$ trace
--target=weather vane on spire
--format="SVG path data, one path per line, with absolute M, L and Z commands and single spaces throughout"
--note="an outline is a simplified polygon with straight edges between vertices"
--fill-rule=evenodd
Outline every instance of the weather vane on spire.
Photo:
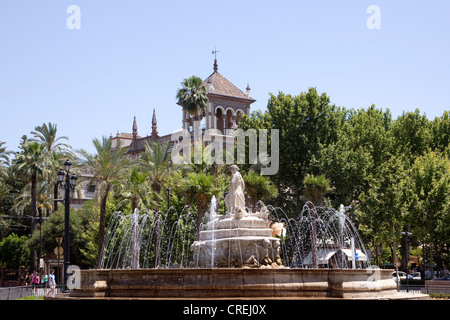
M 213 53 L 215 57 L 214 62 L 214 72 L 216 73 L 218 70 L 217 60 L 216 55 L 219 51 L 216 50 L 216 46 L 215 48 L 212 52 L 212 55 Z
M 216 60 L 216 55 L 219 51 L 216 50 L 216 46 L 215 48 L 212 52 L 212 54 L 214 54 Z

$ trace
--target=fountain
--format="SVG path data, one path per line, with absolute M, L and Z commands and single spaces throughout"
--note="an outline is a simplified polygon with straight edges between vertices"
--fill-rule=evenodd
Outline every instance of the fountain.
M 105 241 L 103 269 L 80 270 L 80 287 L 71 291 L 69 298 L 92 297 L 173 298 L 279 298 L 326 297 L 383 299 L 396 297 L 396 284 L 391 277 L 392 271 L 369 267 L 369 258 L 356 228 L 346 215 L 344 205 L 338 210 L 314 206 L 311 202 L 306 203 L 301 213 L 295 218 L 290 217 L 279 208 L 274 208 L 259 202 L 259 211 L 253 212 L 246 211 L 243 194 L 244 184 L 236 166 L 233 166 L 229 192 L 225 200 L 228 212 L 224 215 L 217 214 L 217 199 L 213 197 L 198 238 L 193 240 L 196 235 L 196 220 L 189 210 L 184 210 L 172 225 L 163 213 L 134 211 L 131 215 L 116 213 L 111 219 Z
M 112 216 L 106 230 L 105 242 L 101 264 L 101 269 L 133 269 L 186 267 L 192 259 L 190 251 L 189 244 L 193 240 L 192 235 L 196 227 L 196 223 L 193 214 L 188 210 L 183 210 L 176 221 L 171 225 L 166 215 L 161 212 L 146 211 L 142 212 L 137 209 L 130 215 L 120 212 L 115 212 Z

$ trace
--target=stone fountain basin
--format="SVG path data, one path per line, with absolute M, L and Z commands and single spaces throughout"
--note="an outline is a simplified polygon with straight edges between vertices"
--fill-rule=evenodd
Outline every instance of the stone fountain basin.
M 265 228 L 263 229 L 239 228 L 232 229 L 227 229 L 209 230 L 201 231 L 199 239 L 200 241 L 205 240 L 215 240 L 227 238 L 232 238 L 255 237 L 272 237 L 273 230 Z
M 384 269 L 293 269 L 288 268 L 278 269 L 220 268 L 208 269 L 178 269 L 143 269 L 129 270 L 121 269 L 99 270 L 80 270 L 79 287 L 71 290 L 70 297 L 173 298 L 278 298 L 324 297 L 379 299 L 396 294 L 396 285 L 391 276 L 394 270 Z
M 244 217 L 240 219 L 235 219 L 232 217 L 220 216 L 214 220 L 208 222 L 206 226 L 207 230 L 230 229 L 241 228 L 258 229 L 262 229 L 269 228 L 269 223 L 267 219 L 263 219 L 259 217 L 251 216 Z

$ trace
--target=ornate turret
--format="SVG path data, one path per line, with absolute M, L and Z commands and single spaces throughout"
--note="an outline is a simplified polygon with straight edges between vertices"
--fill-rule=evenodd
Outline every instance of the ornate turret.
M 152 135 L 151 133 L 152 138 L 156 138 L 159 137 L 159 136 L 157 128 L 157 124 L 156 115 L 155 109 L 153 110 L 152 125 Z
M 137 138 L 138 140 L 137 125 L 136 116 L 134 116 L 134 118 L 132 130 L 132 148 L 135 149 L 137 148 Z

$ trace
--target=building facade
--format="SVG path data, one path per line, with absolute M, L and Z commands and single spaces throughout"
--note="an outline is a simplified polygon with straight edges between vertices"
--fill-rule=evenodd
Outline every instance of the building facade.
M 201 83 L 206 88 L 208 101 L 206 108 L 202 115 L 202 130 L 209 129 L 217 129 L 216 133 L 224 135 L 226 144 L 228 131 L 236 129 L 241 118 L 245 115 L 249 115 L 251 106 L 256 100 L 250 97 L 250 88 L 248 84 L 245 92 L 241 90 L 218 72 L 218 66 L 217 59 L 214 59 L 213 69 L 213 73 Z M 152 119 L 152 130 L 150 135 L 143 137 L 138 134 L 138 128 L 136 116 L 133 120 L 132 129 L 130 133 L 117 133 L 116 136 L 110 136 L 113 148 L 120 146 L 127 149 L 126 156 L 131 160 L 137 159 L 145 150 L 146 143 L 150 146 L 154 143 L 162 143 L 171 141 L 172 134 L 160 135 L 157 126 L 156 110 L 154 108 Z M 92 180 L 92 175 L 85 169 L 80 176 L 78 191 L 74 198 L 75 205 L 80 206 L 84 201 L 92 199 L 97 196 L 98 190 L 98 184 Z M 193 117 L 185 111 L 180 104 L 180 109 L 182 128 L 190 131 L 193 135 Z
M 226 136 L 227 130 L 235 130 L 241 118 L 245 115 L 249 115 L 251 106 L 256 100 L 250 97 L 250 88 L 248 84 L 245 93 L 218 72 L 218 66 L 217 59 L 214 58 L 213 73 L 203 81 L 202 85 L 206 87 L 207 93 L 208 103 L 206 108 L 202 115 L 202 130 L 209 129 L 216 129 Z M 163 135 L 158 134 L 156 112 L 154 108 L 152 120 L 152 133 L 148 136 L 142 137 L 138 134 L 138 130 L 136 117 L 134 117 L 131 133 L 119 133 L 114 137 L 110 137 L 113 142 L 113 148 L 120 143 L 121 147 L 127 147 L 127 156 L 131 159 L 137 158 L 139 154 L 145 151 L 145 144 L 162 143 L 167 141 L 171 141 L 171 134 Z M 180 112 L 182 116 L 182 128 L 192 132 L 194 123 L 193 117 L 183 109 L 180 104 Z

